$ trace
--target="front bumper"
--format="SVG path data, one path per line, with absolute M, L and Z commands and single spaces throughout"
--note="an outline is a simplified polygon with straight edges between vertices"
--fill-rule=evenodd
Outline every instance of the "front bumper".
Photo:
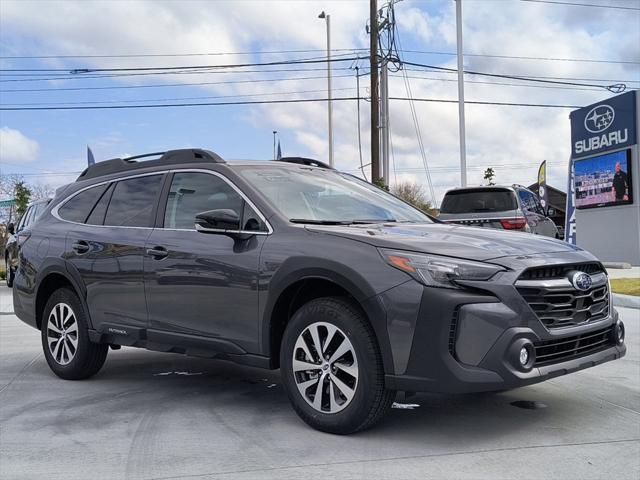
M 606 317 L 594 322 L 565 328 L 547 329 L 515 288 L 514 283 L 522 269 L 517 269 L 494 282 L 484 282 L 463 290 L 453 290 L 424 287 L 414 282 L 404 284 L 384 293 L 381 299 L 387 310 L 387 324 L 394 362 L 394 372 L 387 372 L 386 383 L 388 388 L 404 391 L 421 392 L 463 393 L 504 390 L 528 385 L 587 368 L 622 357 L 627 352 L 624 343 L 618 344 L 610 333 L 618 319 L 617 312 L 612 308 Z M 524 343 L 540 346 L 540 353 L 548 345 L 562 344 L 566 354 L 551 356 L 551 360 L 537 362 L 523 369 L 518 362 L 518 352 Z M 410 309 L 412 297 L 419 307 Z M 583 347 L 583 337 L 593 344 Z M 565 348 L 569 344 L 576 348 Z

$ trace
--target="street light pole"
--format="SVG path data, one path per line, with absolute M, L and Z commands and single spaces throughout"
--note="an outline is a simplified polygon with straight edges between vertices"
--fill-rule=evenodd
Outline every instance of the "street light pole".
M 328 100 L 328 126 L 329 148 L 329 163 L 331 167 L 334 167 L 333 147 L 333 137 L 332 114 L 332 75 L 331 52 L 330 25 L 330 16 L 323 11 L 317 18 L 325 19 L 327 36 L 327 78 Z
M 464 83 L 463 50 L 462 27 L 462 0 L 456 0 L 456 16 L 457 38 L 457 57 L 458 79 L 458 95 L 459 117 L 459 131 L 460 153 L 461 183 L 461 187 L 467 187 L 466 150 L 465 113 Z

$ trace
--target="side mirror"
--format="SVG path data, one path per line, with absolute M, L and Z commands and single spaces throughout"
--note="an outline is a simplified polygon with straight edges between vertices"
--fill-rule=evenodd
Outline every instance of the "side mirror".
M 240 229 L 240 219 L 238 213 L 230 209 L 215 209 L 197 214 L 195 218 L 195 226 L 197 231 L 208 233 L 237 233 Z
M 11 235 L 15 234 L 15 227 L 13 222 L 11 222 L 7 224 L 7 230 Z

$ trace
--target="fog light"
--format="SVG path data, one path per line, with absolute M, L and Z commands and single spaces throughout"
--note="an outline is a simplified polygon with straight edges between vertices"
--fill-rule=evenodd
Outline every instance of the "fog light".
M 528 348 L 525 346 L 521 348 L 519 355 L 519 360 L 522 367 L 526 366 L 529 361 L 529 352 Z
M 618 320 L 615 326 L 614 333 L 614 337 L 617 344 L 620 345 L 624 343 L 625 335 L 625 329 L 624 325 L 622 321 Z

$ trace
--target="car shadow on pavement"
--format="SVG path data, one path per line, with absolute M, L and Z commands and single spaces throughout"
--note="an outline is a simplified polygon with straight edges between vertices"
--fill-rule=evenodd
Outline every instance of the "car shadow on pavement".
M 282 385 L 279 371 L 270 371 L 239 365 L 229 362 L 125 349 L 111 353 L 103 370 L 90 383 L 101 390 L 107 387 L 113 396 L 125 395 L 128 409 L 144 409 L 149 402 L 165 408 L 206 409 L 216 417 L 232 414 L 251 418 L 254 427 L 260 424 L 271 425 L 282 421 L 317 434 L 299 420 L 290 405 Z M 521 429 L 530 430 L 547 426 L 553 407 L 528 410 L 514 407 L 511 403 L 518 400 L 533 400 L 553 405 L 553 388 L 541 395 L 533 386 L 507 392 L 455 395 L 433 394 L 418 394 L 405 400 L 399 395 L 389 415 L 374 429 L 361 433 L 359 437 L 413 438 L 446 439 L 447 443 L 457 439 L 465 443 L 481 437 L 486 441 L 488 437 L 505 435 Z

